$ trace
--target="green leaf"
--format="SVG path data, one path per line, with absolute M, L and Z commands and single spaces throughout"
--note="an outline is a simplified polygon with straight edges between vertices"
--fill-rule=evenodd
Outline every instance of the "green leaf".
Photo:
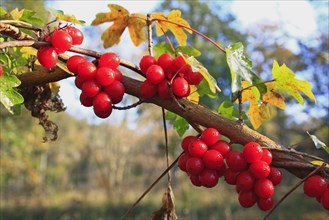
M 329 155 L 329 148 L 325 143 L 321 141 L 314 135 L 311 135 L 307 130 L 307 133 L 315 145 L 316 149 L 318 149 L 323 148 Z
M 7 15 L 7 11 L 5 10 L 1 7 L 0 8 L 0 15 L 1 17 L 5 15 L 6 13 Z
M 155 58 L 158 58 L 161 54 L 166 53 L 168 53 L 172 55 L 173 56 L 175 56 L 175 54 L 169 44 L 169 43 L 163 41 L 153 46 L 153 50 L 157 53 L 156 54 Z M 179 47 L 175 48 L 176 52 L 189 55 L 190 56 L 192 56 L 197 57 L 201 55 L 201 52 L 195 48 L 191 46 L 177 46 Z
M 197 57 L 201 55 L 201 52 L 195 48 L 191 46 L 179 46 L 176 48 L 175 49 L 178 54 L 179 52 L 183 54 L 187 54 L 188 56 L 192 56 Z
M 200 97 L 204 95 L 206 95 L 211 98 L 214 99 L 218 99 L 218 95 L 217 97 L 216 93 L 213 93 L 210 88 L 208 83 L 205 79 L 201 79 L 203 80 L 197 85 L 197 90 L 200 96 Z
M 176 118 L 176 114 L 170 111 L 166 111 L 166 112 L 165 116 L 166 120 L 172 120 Z
M 9 112 L 14 113 L 12 109 L 13 106 L 20 104 L 24 102 L 24 97 L 13 88 L 16 87 L 20 85 L 20 80 L 16 77 L 12 75 L 8 76 L 9 75 L 4 75 L 0 77 L 0 100 L 3 105 L 4 105 Z
M 224 117 L 230 119 L 234 119 L 233 115 L 234 109 L 234 104 L 232 102 L 228 101 L 223 101 L 220 105 L 218 109 L 218 113 L 222 115 Z
M 252 63 L 244 54 L 244 48 L 241 42 L 239 42 L 229 46 L 226 49 L 227 62 L 230 69 L 232 81 L 231 88 L 233 94 L 241 90 L 242 86 L 242 81 L 245 80 L 249 82 L 250 84 L 254 84 L 260 82 L 261 80 L 257 74 L 252 71 Z
M 316 103 L 316 100 L 312 91 L 312 87 L 310 83 L 308 81 L 304 80 L 300 80 L 295 78 L 295 74 L 284 64 L 280 67 L 276 60 L 274 60 L 273 64 L 272 73 L 275 80 L 275 84 L 277 87 L 279 89 L 289 93 L 294 98 L 302 105 L 304 104 L 304 100 L 302 96 L 300 95 L 299 91 L 302 92 L 312 100 Z
M 174 123 L 174 129 L 176 130 L 180 137 L 182 137 L 184 134 L 189 128 L 189 124 L 186 120 L 186 119 L 178 115 L 177 114 L 176 119 Z
M 21 16 L 20 20 L 39 26 L 43 26 L 44 24 L 44 23 L 43 19 L 39 18 L 40 17 L 35 17 L 36 12 L 35 12 L 31 10 L 26 9 L 23 11 L 22 18 Z

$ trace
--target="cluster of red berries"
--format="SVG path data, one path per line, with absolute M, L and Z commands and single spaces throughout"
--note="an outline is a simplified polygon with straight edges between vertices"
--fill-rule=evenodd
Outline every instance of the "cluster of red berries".
M 72 45 L 79 45 L 83 42 L 84 37 L 83 33 L 78 29 L 72 26 L 66 26 L 63 28 L 58 28 L 53 31 L 51 35 L 46 35 L 45 38 L 47 41 L 51 43 L 51 46 L 40 47 L 38 50 L 37 57 L 41 65 L 47 68 L 51 68 L 55 66 L 58 60 L 58 54 L 64 53 L 71 48 Z
M 274 203 L 273 197 L 274 191 L 274 186 L 278 185 L 282 179 L 282 173 L 278 168 L 270 166 L 272 159 L 272 155 L 270 151 L 262 148 L 257 142 L 250 142 L 245 145 L 242 152 L 236 151 L 232 151 L 229 143 L 223 140 L 219 140 L 220 134 L 215 128 L 207 128 L 202 133 L 200 137 L 190 136 L 185 137 L 181 144 L 184 152 L 180 157 L 178 161 L 179 168 L 188 174 L 192 184 L 196 186 L 213 187 L 217 184 L 220 177 L 224 176 L 226 182 L 231 185 L 236 185 L 236 190 L 239 195 L 239 203 L 246 208 L 251 207 L 257 203 L 260 209 L 266 211 L 273 207 Z
M 190 93 L 190 85 L 198 85 L 202 81 L 203 77 L 199 72 L 194 72 L 191 67 L 185 61 L 184 57 L 189 57 L 186 55 L 181 55 L 174 58 L 169 54 L 165 53 L 160 56 L 157 61 L 153 56 L 149 55 L 143 56 L 140 62 L 140 68 L 146 76 L 146 80 L 142 84 L 140 89 L 143 97 L 148 98 L 152 98 L 158 94 L 160 98 L 165 99 L 170 99 L 171 95 L 169 85 L 171 85 L 172 93 L 178 97 L 187 97 Z
M 328 211 L 329 207 L 329 184 L 322 176 L 318 175 L 313 175 L 311 176 L 305 180 L 303 189 L 305 194 L 310 197 L 315 197 L 318 202 L 322 204 L 323 208 L 327 209 Z
M 67 67 L 69 70 L 77 75 L 75 79 L 75 85 L 82 91 L 80 97 L 80 101 L 83 106 L 88 107 L 93 106 L 94 113 L 101 118 L 107 118 L 112 112 L 112 104 L 116 104 L 120 102 L 123 98 L 125 92 L 125 88 L 122 82 L 122 73 L 117 69 L 120 63 L 120 57 L 115 53 L 110 52 L 104 54 L 100 56 L 97 67 L 94 63 L 87 61 L 84 57 L 77 55 L 71 56 L 67 61 Z

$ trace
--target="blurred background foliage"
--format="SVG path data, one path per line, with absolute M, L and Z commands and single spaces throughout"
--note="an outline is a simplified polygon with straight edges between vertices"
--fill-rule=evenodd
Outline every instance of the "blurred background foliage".
M 44 132 L 38 124 L 38 120 L 32 117 L 25 109 L 20 116 L 12 116 L 1 105 L 0 116 L 0 185 L 1 189 L 0 210 L 0 219 L 118 219 L 138 197 L 160 174 L 166 167 L 161 109 L 148 103 L 138 108 L 137 129 L 132 129 L 127 119 L 131 111 L 125 111 L 121 124 L 94 124 L 74 117 L 66 113 L 50 114 L 50 118 L 60 127 L 58 141 L 42 143 Z M 322 150 L 316 150 L 304 131 L 309 131 L 328 144 L 328 52 L 329 48 L 327 27 L 320 24 L 317 38 L 311 42 L 293 38 L 282 30 L 279 24 L 260 23 L 255 28 L 248 30 L 241 30 L 236 23 L 235 16 L 217 1 L 175 1 L 169 0 L 162 3 L 157 10 L 167 12 L 174 8 L 181 9 L 183 18 L 194 28 L 209 36 L 223 46 L 240 41 L 246 46 L 255 70 L 265 79 L 269 76 L 273 58 L 288 66 L 313 84 L 313 91 L 318 100 L 318 104 L 306 103 L 308 107 L 303 110 L 308 119 L 300 121 L 282 110 L 277 110 L 276 117 L 261 127 L 259 131 L 285 146 L 299 143 L 295 149 L 323 157 L 327 157 Z M 229 186 L 220 180 L 219 185 L 213 189 L 197 188 L 192 186 L 186 176 L 175 167 L 172 172 L 177 215 L 182 219 L 261 219 L 264 215 L 257 207 L 245 209 L 239 205 L 234 187 Z M 230 100 L 230 78 L 224 55 L 203 39 L 195 35 L 190 35 L 188 39 L 190 44 L 202 52 L 200 60 L 216 78 L 223 92 L 219 97 L 219 101 Z M 306 197 L 300 187 L 273 214 L 272 219 L 328 219 L 328 215 L 317 202 Z M 150 214 L 161 207 L 161 198 L 166 186 L 165 177 L 145 198 L 131 214 L 131 219 L 149 219 Z M 2 1 L 2 6 L 8 9 L 19 8 L 26 8 L 36 11 L 40 17 L 47 17 L 41 0 L 32 5 L 30 1 Z M 170 160 L 173 161 L 180 153 L 180 137 L 170 128 L 168 132 L 170 149 Z M 283 183 L 276 188 L 276 201 L 299 180 L 285 171 Z M 203 96 L 203 102 L 214 109 L 218 108 L 218 102 Z M 299 50 L 293 51 L 286 47 L 286 41 L 295 40 Z M 318 14 L 318 23 L 327 18 L 328 14 Z M 321 117 L 314 117 L 311 111 L 322 111 Z M 311 1 L 313 7 L 323 7 L 316 1 Z M 194 134 L 191 129 L 189 133 Z

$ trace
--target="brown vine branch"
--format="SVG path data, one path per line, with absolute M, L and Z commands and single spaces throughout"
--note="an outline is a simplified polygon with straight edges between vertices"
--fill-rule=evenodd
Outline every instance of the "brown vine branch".
M 0 23 L 0 33 L 10 37 L 14 39 L 21 40 L 35 40 L 34 38 L 27 34 L 19 30 L 19 28 L 12 26 L 12 25 L 1 22 Z
M 140 100 L 139 100 L 136 102 L 132 104 L 127 106 L 123 106 L 123 107 L 113 105 L 112 108 L 118 110 L 126 110 L 137 107 L 138 106 L 144 102 L 141 98 Z

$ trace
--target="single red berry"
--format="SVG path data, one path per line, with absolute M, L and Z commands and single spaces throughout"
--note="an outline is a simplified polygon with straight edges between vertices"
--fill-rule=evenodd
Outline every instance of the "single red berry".
M 255 181 L 255 179 L 253 175 L 248 171 L 243 171 L 237 176 L 236 183 L 236 187 L 243 191 L 248 191 L 252 189 L 254 185 Z
M 204 164 L 201 158 L 196 157 L 193 157 L 189 158 L 186 162 L 186 169 L 189 174 L 194 174 L 196 175 L 201 173 L 204 169 Z
M 77 88 L 81 89 L 83 84 L 85 80 L 78 76 L 76 76 L 75 79 L 75 84 Z
M 120 102 L 123 98 L 125 92 L 125 88 L 123 84 L 119 81 L 115 80 L 111 85 L 104 87 L 103 88 L 104 92 L 106 92 L 111 98 L 113 104 L 116 104 Z
M 120 59 L 118 55 L 117 54 L 112 52 L 108 52 L 101 55 L 98 62 L 98 67 L 108 67 L 114 70 L 117 69 L 120 63 Z
M 329 210 L 329 188 L 327 188 L 322 194 L 321 199 L 321 203 L 323 207 L 324 208 L 328 210 Z
M 274 186 L 272 182 L 268 179 L 266 178 L 262 178 L 264 179 L 260 179 L 256 180 L 254 187 L 254 191 L 258 197 L 266 199 L 266 198 L 270 198 L 274 193 Z
M 271 164 L 272 160 L 272 153 L 267 149 L 263 149 L 263 155 L 261 159 L 263 161 L 268 162 L 266 163 Z
M 235 171 L 231 169 L 226 169 L 224 176 L 225 181 L 229 184 L 231 185 L 235 185 L 236 183 L 237 177 L 239 173 L 239 171 Z
M 50 47 L 46 46 L 48 47 L 43 47 L 39 48 L 37 54 L 37 58 L 40 64 L 45 67 L 47 68 L 51 68 L 55 66 L 58 60 L 58 55 L 53 47 Z
M 115 80 L 120 81 L 122 81 L 123 75 L 120 70 L 116 69 L 114 70 L 115 74 Z
M 224 159 L 222 155 L 216 150 L 207 150 L 203 156 L 203 161 L 205 165 L 206 168 L 210 169 L 219 170 L 224 164 Z
M 168 80 L 164 80 L 159 84 L 158 85 L 158 94 L 161 99 L 171 99 L 171 97 L 168 85 Z
M 249 208 L 253 206 L 257 201 L 257 197 L 253 191 L 241 191 L 240 190 L 238 199 L 241 206 L 245 208 Z
M 0 77 L 1 77 L 3 73 L 3 68 L 1 64 L 0 66 Z
M 189 158 L 191 158 L 190 154 L 188 152 L 184 152 L 179 158 L 178 162 L 178 166 L 181 170 L 185 172 L 187 171 L 186 168 L 186 163 Z
M 202 184 L 200 180 L 199 175 L 191 174 L 189 174 L 189 176 L 190 180 L 193 185 L 198 187 L 202 186 Z
M 148 69 L 151 65 L 157 64 L 157 62 L 155 58 L 153 56 L 149 55 L 145 55 L 145 57 L 144 55 L 140 61 L 140 65 L 139 63 L 140 68 L 145 75 Z
M 328 185 L 326 181 L 322 176 L 318 175 L 312 175 L 314 176 L 310 176 L 309 178 L 305 180 L 304 185 L 304 193 L 310 197 L 316 197 L 320 195 L 326 190 Z
M 101 67 L 97 69 L 95 76 L 96 80 L 103 86 L 108 86 L 112 84 L 115 80 L 115 73 L 111 68 L 107 67 Z
M 203 187 L 211 188 L 217 185 L 219 177 L 218 176 L 217 172 L 214 170 L 208 169 L 204 169 L 199 175 L 199 179 Z
M 202 81 L 203 77 L 199 72 L 195 72 L 191 70 L 193 69 L 187 69 L 189 70 L 185 72 L 184 77 L 189 84 L 192 85 L 197 85 Z
M 100 92 L 94 97 L 93 98 L 93 106 L 96 112 L 102 112 L 107 111 L 107 110 L 112 108 L 112 102 L 110 96 L 105 92 Z
M 151 83 L 155 84 L 155 85 L 160 83 L 164 80 L 165 76 L 163 69 L 158 65 L 153 64 L 148 68 L 146 73 L 146 77 Z
M 57 53 L 63 53 L 70 49 L 72 45 L 72 38 L 70 35 L 70 34 L 63 30 L 55 30 L 53 34 L 52 33 L 51 43 Z
M 190 91 L 190 87 L 187 81 L 182 77 L 178 77 L 174 79 L 172 83 L 172 90 L 175 95 L 179 97 L 185 97 L 189 95 Z
M 205 153 L 207 152 L 208 148 L 206 144 L 201 140 L 197 139 L 197 140 L 192 141 L 188 147 L 188 152 L 189 152 L 191 156 L 196 157 L 202 158 Z
M 188 147 L 193 141 L 197 140 L 197 137 L 193 136 L 188 136 L 184 137 L 181 143 L 181 145 L 182 149 L 186 152 L 188 151 Z
M 172 64 L 176 74 L 176 72 L 178 72 L 183 74 L 189 70 L 190 68 L 189 64 L 188 66 L 184 58 L 182 57 L 188 58 L 188 55 L 181 55 L 177 57 L 173 60 Z
M 247 163 L 243 156 L 241 152 L 237 151 L 231 151 L 228 155 L 226 159 L 226 162 L 229 168 L 235 171 L 242 171 L 247 169 Z
M 170 54 L 166 53 L 165 53 L 161 55 L 160 55 L 158 59 L 157 64 L 162 67 L 164 71 L 166 76 L 167 76 L 169 80 L 170 78 L 169 79 L 168 74 L 172 74 L 174 70 L 173 65 L 172 63 L 174 59 Z
M 101 90 L 101 85 L 95 80 L 88 80 L 86 81 L 82 84 L 82 88 L 81 89 L 84 94 L 85 92 L 85 95 L 89 97 L 93 97 L 97 95 Z
M 225 162 L 221 168 L 216 170 L 219 177 L 220 177 L 224 176 L 227 168 L 226 167 Z
M 210 149 L 212 149 L 216 150 L 220 152 L 225 159 L 229 153 L 230 151 L 231 153 L 231 145 L 227 142 L 223 140 L 218 140 L 216 143 L 210 146 Z
M 258 207 L 263 211 L 266 211 L 271 209 L 274 205 L 274 201 L 273 197 L 270 197 L 265 199 L 263 198 L 259 198 L 257 202 Z
M 250 164 L 249 169 L 249 170 L 255 177 L 259 179 L 266 178 L 270 173 L 270 166 L 265 162 L 260 160 Z
M 280 169 L 276 168 L 277 167 L 270 166 L 270 173 L 268 177 L 267 178 L 272 181 L 273 185 L 275 186 L 279 184 L 280 184 L 280 183 L 282 179 L 282 171 L 281 173 Z
M 98 110 L 94 108 L 93 110 L 94 110 L 95 115 L 99 117 L 100 118 L 104 119 L 110 116 L 112 112 L 112 107 L 107 110 L 103 111 L 96 111 Z
M 246 144 L 245 143 L 243 150 L 243 155 L 247 162 L 250 163 L 252 163 L 261 160 L 261 159 L 263 155 L 263 151 L 261 147 L 258 143 L 254 142 L 250 142 Z
M 91 107 L 93 104 L 93 99 L 92 97 L 88 97 L 87 95 L 82 92 L 80 95 L 80 101 L 83 106 L 87 107 Z
M 85 80 L 90 80 L 95 78 L 96 70 L 97 72 L 97 67 L 91 62 L 82 62 L 80 63 L 79 63 L 77 68 L 78 76 Z
M 66 64 L 68 69 L 72 72 L 76 74 L 78 73 L 78 65 L 83 62 L 84 62 L 88 61 L 83 57 L 79 55 L 74 55 L 72 56 L 68 59 Z
M 151 98 L 155 96 L 156 96 L 158 88 L 157 85 L 155 85 L 147 80 L 145 81 L 141 84 L 141 85 L 140 89 L 141 93 L 144 98 Z
M 65 31 L 71 36 L 72 40 L 72 45 L 78 45 L 82 44 L 84 37 L 83 33 L 77 28 L 70 26 L 66 26 L 63 30 Z
M 204 130 L 201 135 L 200 139 L 204 141 L 207 145 L 207 146 L 211 146 L 217 142 L 220 136 L 219 131 L 218 133 L 217 129 L 213 128 L 208 128 Z

